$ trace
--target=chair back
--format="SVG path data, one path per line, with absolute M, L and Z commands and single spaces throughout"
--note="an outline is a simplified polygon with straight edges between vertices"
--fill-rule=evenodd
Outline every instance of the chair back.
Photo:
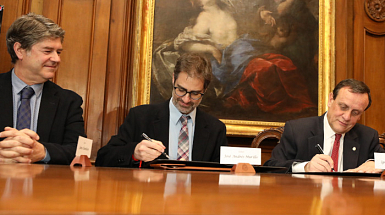
M 272 151 L 277 144 L 278 144 L 284 130 L 284 127 L 272 127 L 259 132 L 258 133 L 255 137 L 252 142 L 251 147 L 257 148 L 261 148 L 262 149 L 261 156 L 261 162 L 262 166 L 268 159 L 270 159 Z

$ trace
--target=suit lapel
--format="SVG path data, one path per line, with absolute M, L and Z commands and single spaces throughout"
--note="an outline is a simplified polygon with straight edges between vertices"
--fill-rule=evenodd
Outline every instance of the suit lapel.
M 343 168 L 344 170 L 356 168 L 357 167 L 359 154 L 360 149 L 360 145 L 358 141 L 358 137 L 356 133 L 352 130 L 347 133 L 346 134 L 344 138 L 343 149 Z
M 168 150 L 169 148 L 169 102 L 170 101 L 164 103 L 164 104 L 157 115 L 157 117 L 153 122 L 153 129 L 154 139 L 158 139 L 159 140 L 163 143 L 166 148 L 166 153 L 168 154 L 169 152 Z
M 11 71 L 0 75 L 2 76 L 1 77 L 0 82 L 0 109 L 2 113 L 1 115 L 0 113 L 0 131 L 1 131 L 7 126 L 13 127 L 13 101 L 12 88 L 11 75 Z
M 46 142 L 49 140 L 49 136 L 52 127 L 53 121 L 55 117 L 59 102 L 59 97 L 56 96 L 57 90 L 53 87 L 53 83 L 49 81 L 48 81 L 44 83 L 44 84 L 39 112 L 38 122 L 37 129 L 37 133 L 39 134 L 41 142 Z
M 309 159 L 310 159 L 315 155 L 321 153 L 316 149 L 316 145 L 318 144 L 323 148 L 324 137 L 323 126 L 323 122 L 325 114 L 319 117 L 318 116 L 318 120 L 317 127 L 315 128 L 311 131 L 314 136 L 312 136 L 308 138 L 309 152 Z
M 193 160 L 203 160 L 206 150 L 207 144 L 209 140 L 209 135 L 210 135 L 208 127 L 208 124 L 205 119 L 202 115 L 202 113 L 197 107 L 194 136 L 193 145 Z

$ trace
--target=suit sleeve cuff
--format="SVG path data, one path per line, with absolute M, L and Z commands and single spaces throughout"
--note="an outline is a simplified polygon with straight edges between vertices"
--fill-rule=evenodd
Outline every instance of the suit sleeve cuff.
M 139 165 L 139 167 L 140 169 L 142 165 L 142 161 L 135 158 L 133 154 L 132 156 L 133 164 L 135 165 Z

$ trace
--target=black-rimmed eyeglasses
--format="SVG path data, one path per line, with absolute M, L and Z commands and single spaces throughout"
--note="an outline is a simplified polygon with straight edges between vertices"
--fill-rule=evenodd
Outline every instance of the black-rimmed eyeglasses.
M 190 98 L 194 100 L 198 100 L 205 94 L 198 91 L 188 91 L 185 89 L 181 87 L 178 87 L 174 86 L 175 92 L 177 96 L 182 97 L 186 95 L 188 93 L 190 94 Z

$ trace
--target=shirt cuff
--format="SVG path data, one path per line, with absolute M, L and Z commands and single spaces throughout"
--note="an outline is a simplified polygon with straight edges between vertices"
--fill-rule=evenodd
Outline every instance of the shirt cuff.
M 292 167 L 292 172 L 305 172 L 305 166 L 308 162 L 308 161 L 306 162 L 293 162 Z
M 41 162 L 43 162 L 47 164 L 50 160 L 50 155 L 46 148 L 45 149 L 46 157 L 45 155 L 44 159 L 41 160 Z

